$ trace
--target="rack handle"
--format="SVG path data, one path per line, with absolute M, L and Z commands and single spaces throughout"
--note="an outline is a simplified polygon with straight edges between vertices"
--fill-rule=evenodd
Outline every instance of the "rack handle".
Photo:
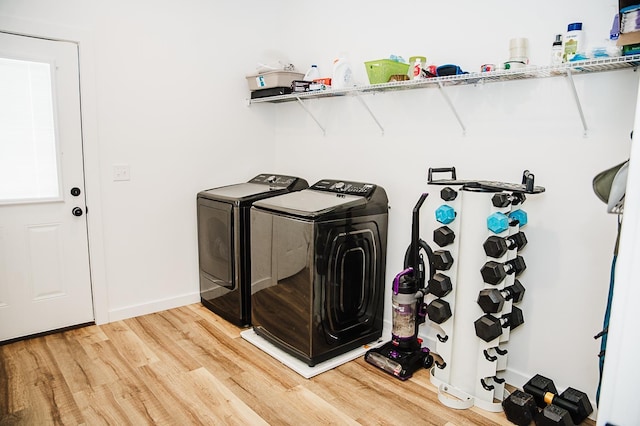
M 433 181 L 433 174 L 436 173 L 451 173 L 451 178 L 452 180 L 456 180 L 456 172 L 455 167 L 451 167 L 447 168 L 429 168 L 428 171 L 428 183 L 434 182 Z

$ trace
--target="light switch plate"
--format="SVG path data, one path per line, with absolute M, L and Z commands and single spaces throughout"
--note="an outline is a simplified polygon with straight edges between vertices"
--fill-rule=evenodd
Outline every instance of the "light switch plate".
M 130 166 L 127 164 L 114 164 L 113 167 L 113 181 L 129 181 L 130 179 Z

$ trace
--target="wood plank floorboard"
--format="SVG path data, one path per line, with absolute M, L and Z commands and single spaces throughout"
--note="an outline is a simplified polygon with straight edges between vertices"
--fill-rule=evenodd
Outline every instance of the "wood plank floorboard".
M 460 410 L 450 409 L 439 403 L 435 387 L 429 383 L 429 372 L 423 369 L 406 382 L 402 382 L 370 366 L 361 357 L 310 379 L 304 378 L 240 337 L 240 329 L 223 320 L 199 303 L 100 326 L 91 326 L 0 346 L 0 425 L 319 425 L 510 425 L 503 413 L 488 413 L 478 409 Z

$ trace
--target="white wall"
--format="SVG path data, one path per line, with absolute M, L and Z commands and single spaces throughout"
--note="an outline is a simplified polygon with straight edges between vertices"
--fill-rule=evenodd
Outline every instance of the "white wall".
M 244 75 L 253 72 L 256 61 L 290 60 L 303 71 L 313 62 L 328 76 L 332 59 L 344 51 L 353 64 L 357 80 L 367 81 L 363 61 L 395 55 L 425 55 L 432 64 L 454 63 L 475 72 L 483 63 L 506 61 L 511 37 L 529 37 L 531 63 L 546 64 L 554 34 L 564 31 L 568 22 L 583 21 L 590 40 L 606 38 L 617 2 L 540 1 L 525 7 L 516 2 L 462 0 L 454 4 L 412 1 L 399 6 L 380 1 L 326 2 L 322 4 L 287 1 L 273 2 L 136 1 L 81 1 L 5 0 L 0 3 L 0 16 L 29 23 L 28 28 L 64 27 L 78 30 L 87 43 L 92 87 L 84 87 L 95 115 L 94 161 L 88 164 L 97 184 L 87 189 L 100 194 L 100 257 L 104 272 L 104 288 L 98 290 L 110 321 L 198 300 L 195 193 L 203 188 L 244 181 L 258 172 L 271 170 L 305 177 L 310 182 L 329 177 L 375 182 L 387 190 L 391 203 L 387 272 L 387 283 L 401 269 L 403 254 L 409 242 L 411 210 L 421 192 L 433 190 L 426 185 L 427 167 L 456 166 L 460 177 L 518 181 L 524 168 L 532 171 L 547 192 L 525 203 L 531 219 L 526 229 L 530 243 L 523 253 L 529 267 L 521 278 L 528 291 L 522 306 L 527 323 L 512 335 L 509 373 L 515 384 L 538 372 L 553 378 L 560 389 L 571 385 L 595 396 L 599 343 L 591 337 L 601 330 L 616 223 L 590 189 L 594 174 L 629 157 L 628 135 L 633 123 L 638 76 L 630 70 L 574 77 L 590 130 L 586 138 L 566 80 L 559 78 L 450 88 L 446 90 L 468 129 L 465 136 L 437 89 L 419 90 L 365 96 L 366 101 L 385 129 L 384 137 L 358 101 L 348 97 L 308 102 L 327 129 L 326 137 L 297 104 L 246 106 L 247 89 Z M 112 164 L 130 164 L 131 182 L 112 182 Z M 422 209 L 426 218 L 439 203 L 434 193 Z M 424 326 L 425 336 L 434 333 Z
M 109 2 L 64 0 L 55 3 L 35 0 L 21 1 L 6 0 L 0 3 L 0 14 L 5 29 L 43 36 L 60 36 L 80 42 L 80 51 L 83 76 L 83 102 L 95 115 L 84 116 L 94 124 L 95 139 L 85 138 L 85 150 L 97 153 L 88 160 L 88 198 L 99 192 L 100 209 L 88 205 L 93 217 L 101 216 L 100 230 L 91 230 L 100 240 L 94 251 L 93 268 L 102 263 L 102 279 L 94 275 L 94 293 L 100 297 L 96 304 L 108 312 L 97 312 L 99 320 L 114 320 L 199 300 L 198 292 L 195 194 L 202 189 L 244 181 L 261 172 L 274 170 L 274 130 L 269 112 L 248 109 L 245 74 L 254 70 L 257 59 L 267 50 L 280 46 L 264 23 L 276 17 L 277 10 L 257 2 L 251 8 L 251 14 L 242 3 L 143 1 L 117 1 Z M 131 169 L 131 181 L 113 182 L 112 164 L 129 164 Z
M 304 174 L 310 182 L 325 178 L 361 180 L 379 184 L 388 191 L 391 206 L 387 266 L 387 284 L 400 269 L 410 235 L 411 211 L 421 192 L 432 192 L 422 210 L 423 238 L 429 241 L 432 229 L 425 228 L 440 202 L 437 190 L 426 185 L 427 168 L 456 166 L 459 178 L 519 181 L 523 170 L 530 169 L 547 192 L 529 198 L 525 205 L 530 221 L 525 229 L 530 244 L 522 251 L 529 269 L 520 277 L 527 290 L 522 307 L 527 323 L 511 335 L 508 378 L 512 384 L 521 385 L 536 372 L 552 378 L 560 390 L 570 386 L 586 391 L 594 401 L 598 377 L 599 342 L 592 338 L 602 327 L 617 220 L 594 195 L 590 182 L 597 173 L 628 158 L 638 82 L 637 73 L 630 70 L 574 77 L 589 130 L 586 138 L 568 81 L 564 77 L 446 88 L 467 130 L 465 135 L 437 88 L 369 95 L 363 97 L 385 130 L 384 136 L 358 100 L 350 97 L 312 100 L 306 104 L 326 129 L 325 137 L 312 119 L 295 103 L 278 106 L 278 166 L 295 164 L 294 173 Z M 591 41 L 607 37 L 618 2 L 565 2 L 543 1 L 526 8 L 513 2 L 483 1 L 459 1 L 453 9 L 448 3 L 410 2 L 388 10 L 382 2 L 330 2 L 322 6 L 334 11 L 331 20 L 340 24 L 330 30 L 323 19 L 289 21 L 289 33 L 305 36 L 291 39 L 288 47 L 299 52 L 296 62 L 303 69 L 316 62 L 323 75 L 331 75 L 331 60 L 346 51 L 359 81 L 367 82 L 363 62 L 394 54 L 403 56 L 424 55 L 429 63 L 454 63 L 469 71 L 478 71 L 481 64 L 507 60 L 510 37 L 529 37 L 531 63 L 547 65 L 554 34 L 563 32 L 569 22 L 582 21 Z M 296 6 L 298 16 L 313 15 L 314 4 Z M 431 337 L 435 331 L 424 325 L 423 334 Z M 363 8 L 380 10 L 369 16 Z M 390 321 L 389 299 L 385 310 Z

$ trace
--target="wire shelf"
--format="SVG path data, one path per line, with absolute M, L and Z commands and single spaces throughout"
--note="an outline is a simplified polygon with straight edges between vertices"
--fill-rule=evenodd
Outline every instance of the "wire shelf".
M 276 103 L 296 101 L 307 99 L 325 98 L 357 94 L 424 88 L 440 88 L 444 86 L 479 84 L 495 82 L 565 76 L 633 68 L 640 66 L 640 55 L 628 55 L 630 56 L 612 57 L 565 63 L 555 66 L 529 66 L 519 69 L 503 70 L 438 77 L 419 80 L 415 80 L 392 82 L 373 85 L 363 85 L 340 89 L 331 89 L 319 91 L 299 92 L 285 95 L 281 95 L 262 98 L 250 99 L 248 103 Z

